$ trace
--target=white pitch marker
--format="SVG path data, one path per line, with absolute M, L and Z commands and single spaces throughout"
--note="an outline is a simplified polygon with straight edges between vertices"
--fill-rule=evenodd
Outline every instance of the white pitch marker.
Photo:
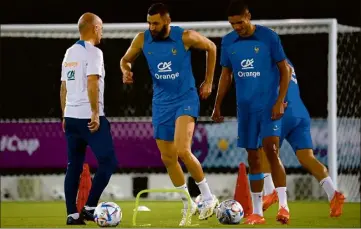
M 138 206 L 137 211 L 143 211 L 141 212 L 151 211 L 148 207 L 144 206 Z M 135 210 L 136 209 L 132 210 L 135 211 Z

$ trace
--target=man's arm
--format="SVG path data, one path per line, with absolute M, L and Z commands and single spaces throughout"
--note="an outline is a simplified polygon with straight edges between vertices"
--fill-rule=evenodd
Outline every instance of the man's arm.
M 205 81 L 208 83 L 212 83 L 213 81 L 214 74 L 216 61 L 216 45 L 210 40 L 204 36 L 195 31 L 191 30 L 186 30 L 183 34 L 183 41 L 185 45 L 186 49 L 193 48 L 194 48 L 206 51 L 206 77 Z
M 62 118 L 64 118 L 65 105 L 66 101 L 66 95 L 67 91 L 66 86 L 66 81 L 61 81 L 60 92 L 60 100 L 62 112 Z
M 287 93 L 289 82 L 291 78 L 291 74 L 289 70 L 288 63 L 286 59 L 286 55 L 285 53 L 279 37 L 278 34 L 272 31 L 271 38 L 271 55 L 274 62 L 276 62 L 280 73 L 279 95 L 277 99 L 277 103 L 283 104 Z
M 88 75 L 87 83 L 87 87 L 89 102 L 90 102 L 91 110 L 94 114 L 99 114 L 99 84 L 98 80 L 99 76 L 97 75 Z
M 103 62 L 104 64 L 103 57 L 103 53 L 98 49 L 94 51 L 89 53 L 86 73 L 87 77 L 87 91 L 92 113 L 96 116 L 99 115 L 99 77 L 103 77 Z
M 140 33 L 138 33 L 133 40 L 130 46 L 123 57 L 121 58 L 120 65 L 121 70 L 123 73 L 126 72 L 130 72 L 131 70 L 132 64 L 139 55 L 141 52 L 143 47 L 144 41 L 144 33 L 142 32 Z
M 280 81 L 279 86 L 280 86 L 279 90 L 279 94 L 277 99 L 277 103 L 284 103 L 284 100 L 287 94 L 289 83 L 291 79 L 291 75 L 292 73 L 288 64 L 286 60 L 284 60 L 282 61 L 277 63 L 280 73 Z
M 232 83 L 232 71 L 231 69 L 226 67 L 222 67 L 222 69 L 221 76 L 220 76 L 218 88 L 215 102 L 215 106 L 213 106 L 217 109 L 220 109 L 221 107 L 222 102 Z

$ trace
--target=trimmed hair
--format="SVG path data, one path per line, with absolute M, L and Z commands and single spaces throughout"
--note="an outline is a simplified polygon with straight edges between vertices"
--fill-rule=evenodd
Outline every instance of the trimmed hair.
M 248 8 L 248 5 L 245 0 L 232 0 L 229 5 L 228 7 L 227 14 L 228 17 L 233 16 L 242 15 L 247 12 Z
M 166 5 L 162 3 L 155 3 L 151 5 L 148 10 L 148 15 L 152 16 L 153 15 L 160 14 L 160 16 L 165 16 L 163 15 L 169 14 L 169 11 Z

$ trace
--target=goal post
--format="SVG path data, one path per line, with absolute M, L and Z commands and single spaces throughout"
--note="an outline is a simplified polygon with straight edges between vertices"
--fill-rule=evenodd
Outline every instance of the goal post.
M 338 179 L 337 156 L 337 22 L 334 18 L 328 21 L 329 31 L 329 42 L 328 65 L 328 130 L 329 134 L 328 143 L 328 162 L 329 174 L 334 183 L 336 190 L 338 187 Z
M 272 20 L 252 20 L 253 23 L 269 27 L 275 31 L 280 35 L 319 34 L 328 34 L 327 80 L 328 78 L 327 89 L 328 102 L 327 107 L 327 142 L 327 160 L 329 173 L 337 189 L 338 185 L 338 168 L 339 163 L 338 158 L 338 144 L 339 140 L 338 135 L 338 128 L 340 116 L 338 112 L 338 38 L 339 34 L 344 33 L 352 33 L 361 32 L 360 28 L 343 25 L 338 24 L 336 19 L 331 18 L 329 19 L 294 19 Z M 8 25 L 1 25 L 1 38 L 7 38 L 11 37 L 15 38 L 66 39 L 76 39 L 79 37 L 77 24 L 21 24 Z M 193 29 L 210 38 L 218 38 L 223 36 L 232 30 L 231 25 L 226 21 L 208 21 L 204 22 L 173 22 L 172 25 L 177 25 L 187 29 Z M 131 39 L 138 33 L 143 31 L 149 27 L 146 23 L 105 23 L 103 26 L 103 38 L 108 39 Z M 347 116 L 359 120 L 358 115 L 352 116 Z M 358 125 L 361 122 L 357 121 Z

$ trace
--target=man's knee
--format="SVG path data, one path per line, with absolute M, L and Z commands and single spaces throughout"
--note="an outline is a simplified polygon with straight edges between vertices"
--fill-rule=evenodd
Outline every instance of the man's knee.
M 261 170 L 261 157 L 260 153 L 256 150 L 247 150 L 248 154 L 248 161 L 250 168 L 251 171 L 254 172 L 260 172 Z
M 187 141 L 178 140 L 178 138 L 175 142 L 175 150 L 178 156 L 182 161 L 186 161 L 190 159 L 191 157 L 191 149 L 190 145 L 188 145 Z
M 177 163 L 178 158 L 176 152 L 169 152 L 165 153 L 161 153 L 161 159 L 166 167 L 171 166 Z
M 69 171 L 77 173 L 81 173 L 81 172 L 83 168 L 83 161 L 79 160 L 68 160 L 67 169 Z
M 278 157 L 279 151 L 279 137 L 273 136 L 271 137 L 264 138 L 262 143 L 264 151 L 265 151 L 267 156 L 269 159 L 274 157 Z
M 192 159 L 192 154 L 190 149 L 185 148 L 181 148 L 177 150 L 177 153 L 179 157 L 183 162 L 186 161 L 187 161 Z
M 116 169 L 118 165 L 118 161 L 115 155 L 115 152 L 113 151 L 106 154 L 99 156 L 98 157 L 98 163 L 99 167 L 105 167 L 109 169 L 109 171 L 110 171 L 114 172 Z
M 314 155 L 313 150 L 311 149 L 301 149 L 303 150 L 298 150 L 296 151 L 296 155 L 300 163 L 303 167 L 308 168 L 310 164 L 311 165 L 320 164 L 324 167 L 324 171 L 327 172 L 327 170 L 325 166 L 321 164 Z

